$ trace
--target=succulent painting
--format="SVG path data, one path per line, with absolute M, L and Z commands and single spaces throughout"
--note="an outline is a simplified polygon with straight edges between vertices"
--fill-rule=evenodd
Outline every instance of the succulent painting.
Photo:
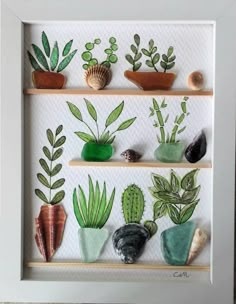
M 164 177 L 158 174 L 154 173 L 152 175 L 152 180 L 153 186 L 149 188 L 150 193 L 154 199 L 153 211 L 154 217 L 154 221 L 165 216 L 169 216 L 173 223 L 178 224 L 182 224 L 188 221 L 191 217 L 200 200 L 198 197 L 201 187 L 200 185 L 197 185 L 197 174 L 199 171 L 199 169 L 195 169 L 185 174 L 181 179 L 174 170 L 171 170 L 169 181 Z
M 73 40 L 67 42 L 62 51 L 61 56 L 61 60 L 59 63 L 60 53 L 58 43 L 56 40 L 53 46 L 50 45 L 48 38 L 45 32 L 43 30 L 41 38 L 42 44 L 42 49 L 38 46 L 32 43 L 33 52 L 34 50 L 34 55 L 29 51 L 27 51 L 30 63 L 34 70 L 39 71 L 49 71 L 58 73 L 65 69 L 69 64 L 73 58 L 77 51 L 77 49 L 71 51 Z
M 128 54 L 127 53 L 125 57 L 128 62 L 132 65 L 132 70 L 134 71 L 138 71 L 142 65 L 142 62 L 140 62 L 141 56 L 142 58 L 142 53 L 141 53 L 139 48 L 140 46 L 140 36 L 137 34 L 135 34 L 134 37 L 134 44 L 131 44 L 130 48 L 133 54 L 133 55 Z

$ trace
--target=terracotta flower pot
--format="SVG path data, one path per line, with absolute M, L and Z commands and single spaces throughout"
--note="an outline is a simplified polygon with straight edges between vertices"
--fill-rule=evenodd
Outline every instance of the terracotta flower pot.
M 170 89 L 173 84 L 174 81 L 176 76 L 174 73 L 154 72 L 138 72 L 128 71 L 128 70 L 124 72 L 124 75 L 128 80 L 132 82 L 141 89 L 144 90 L 158 90 L 158 89 L 162 90 L 166 90 Z
M 35 219 L 36 231 L 35 240 L 41 254 L 46 262 L 50 261 L 51 258 L 59 247 L 61 243 L 63 236 L 64 229 L 66 218 L 67 217 L 64 209 L 62 205 L 42 205 L 40 211 L 39 216 Z
M 47 72 L 35 71 L 33 72 L 32 73 L 32 80 L 35 87 L 35 88 L 40 89 L 61 89 L 63 86 L 65 82 L 65 77 L 63 74 L 51 72 Z

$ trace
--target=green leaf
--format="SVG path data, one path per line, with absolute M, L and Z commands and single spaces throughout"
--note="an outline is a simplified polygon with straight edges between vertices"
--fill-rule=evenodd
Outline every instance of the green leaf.
M 113 205 L 115 194 L 115 188 L 114 188 L 111 195 L 110 199 L 108 203 L 105 211 L 103 215 L 103 216 L 98 224 L 99 228 L 102 228 L 104 226 L 108 219 L 110 215 Z
M 50 45 L 46 34 L 43 30 L 42 35 L 42 42 L 46 56 L 49 57 L 50 57 Z
M 44 194 L 40 189 L 35 189 L 35 193 L 40 199 L 46 203 L 48 203 L 48 200 Z
M 57 70 L 58 73 L 65 69 L 71 61 L 73 58 L 77 51 L 78 50 L 75 50 L 72 52 L 63 59 L 60 63 Z
M 89 192 L 88 209 L 88 216 L 87 220 L 89 226 L 90 224 L 91 226 L 93 217 L 94 203 L 94 198 L 95 200 L 94 193 L 94 188 L 92 180 L 89 174 Z
M 85 224 L 87 224 L 88 220 L 88 214 L 87 207 L 86 198 L 83 190 L 81 186 L 79 186 L 79 201 L 80 207 L 83 217 L 85 221 Z
M 118 49 L 118 45 L 117 44 L 113 44 L 112 43 L 111 48 L 113 51 L 117 51 Z
M 140 36 L 137 34 L 134 35 L 134 40 L 137 46 L 141 45 L 140 44 Z
M 116 42 L 116 38 L 112 37 L 110 37 L 109 41 L 111 44 L 115 44 Z
M 51 70 L 54 71 L 57 66 L 59 58 L 59 51 L 57 42 L 56 41 L 52 50 L 51 56 L 50 58 Z
M 66 136 L 64 136 L 60 137 L 56 142 L 55 141 L 54 148 L 57 148 L 61 146 L 65 143 L 66 139 Z
M 110 144 L 112 144 L 114 141 L 116 137 L 117 136 L 114 136 L 105 143 Z
M 180 189 L 180 181 L 178 177 L 174 171 L 172 169 L 171 171 L 171 175 L 170 182 L 172 190 L 175 193 L 179 193 Z
M 167 123 L 167 122 L 169 118 L 169 113 L 166 117 L 164 122 Z
M 102 143 L 106 143 L 109 138 L 110 134 L 110 131 L 105 132 L 99 139 L 99 142 Z
M 181 211 L 180 214 L 180 224 L 182 224 L 186 222 L 187 221 L 189 220 L 192 215 L 199 201 L 198 199 L 197 201 L 193 202 L 192 203 L 185 206 L 184 207 Z
M 48 188 L 50 188 L 50 185 L 47 179 L 43 174 L 39 173 L 37 175 L 38 180 L 45 186 Z
M 139 63 L 135 63 L 133 67 L 133 71 L 138 71 L 142 65 L 142 64 L 140 61 Z
M 94 142 L 97 140 L 94 138 L 95 137 L 87 133 L 82 132 L 78 131 L 80 132 L 74 132 L 79 138 L 85 142 Z
M 93 214 L 92 221 L 92 225 L 93 227 L 96 223 L 96 219 L 99 208 L 100 202 L 100 190 L 98 182 L 96 182 L 95 190 L 94 199 L 94 205 Z
M 184 126 L 184 127 L 180 129 L 177 133 L 179 134 L 183 132 L 186 128 L 186 126 Z
M 60 187 L 65 183 L 65 179 L 63 178 L 60 179 L 54 182 L 52 186 L 51 185 L 51 189 L 56 189 Z
M 146 60 L 145 62 L 148 67 L 153 68 L 154 66 L 151 60 Z
M 175 206 L 170 204 L 167 204 L 167 208 L 168 212 L 170 218 L 174 224 L 180 224 L 180 216 L 179 212 Z
M 151 53 L 147 50 L 144 48 L 141 49 L 141 50 L 144 55 L 150 57 L 151 55 Z
M 65 192 L 66 191 L 62 190 L 57 193 L 55 195 L 51 201 L 51 202 L 49 203 L 53 205 L 58 203 L 62 201 L 65 196 Z
M 167 211 L 167 205 L 165 203 L 158 201 L 156 201 L 153 207 L 153 214 L 154 220 L 158 220 L 157 219 L 162 217 L 166 215 Z
M 168 61 L 169 63 L 174 61 L 176 58 L 175 54 L 174 56 L 173 56 L 169 58 L 168 57 Z
M 106 128 L 116 121 L 119 117 L 121 114 L 123 110 L 124 105 L 124 101 L 122 101 L 109 115 L 106 121 L 105 126 Z
M 129 119 L 122 123 L 120 125 L 117 130 L 118 131 L 124 130 L 131 126 L 136 119 L 136 117 Z
M 42 66 L 47 70 L 49 71 L 49 68 L 46 58 L 40 48 L 34 44 L 32 44 L 33 49 L 37 59 Z
M 91 102 L 84 98 L 84 100 L 86 103 L 86 105 L 88 112 L 95 122 L 97 122 L 97 113 L 94 107 Z
M 101 39 L 97 38 L 98 39 L 94 39 L 94 43 L 98 45 L 101 43 Z
M 54 139 L 53 132 L 49 129 L 48 128 L 46 132 L 48 140 L 52 147 L 54 144 Z
M 199 184 L 199 186 L 193 189 L 189 190 L 185 190 L 183 194 L 181 199 L 182 199 L 184 204 L 186 204 L 190 203 L 196 199 L 199 193 L 201 187 Z
M 106 66 L 108 68 L 112 67 L 111 66 L 110 62 L 108 61 L 104 61 L 103 63 L 102 61 L 102 65 Z
M 58 174 L 62 168 L 62 164 L 58 164 L 52 169 L 51 173 L 51 177 L 52 177 Z
M 154 40 L 152 38 L 149 42 L 149 51 L 151 52 L 153 48 L 154 44 Z
M 145 228 L 149 231 L 150 237 L 150 238 L 156 234 L 158 230 L 158 228 L 157 224 L 153 221 L 147 220 L 149 221 L 145 221 L 143 225 L 144 225 Z
M 58 148 L 60 149 L 57 149 L 54 153 L 52 157 L 52 161 L 54 161 L 59 158 L 62 154 L 63 153 L 63 149 L 62 148 Z
M 89 66 L 88 64 L 83 64 L 82 68 L 83 66 L 83 69 L 87 70 Z
M 164 191 L 159 191 L 158 194 L 159 198 L 167 203 L 172 203 L 176 204 L 180 203 L 180 198 L 179 194 L 175 193 L 168 192 Z
M 113 54 L 108 57 L 109 62 L 115 64 L 118 60 L 118 59 L 117 55 Z
M 167 54 L 168 58 L 169 57 L 173 54 L 174 49 L 171 45 L 168 49 Z
M 34 70 L 39 71 L 43 71 L 43 70 L 39 65 L 36 60 L 33 56 L 28 50 L 27 52 L 28 56 L 32 67 L 33 67 Z
M 160 63 L 161 67 L 165 70 L 167 69 L 167 64 L 165 62 L 161 61 Z
M 98 62 L 96 58 L 92 58 L 89 62 L 89 66 L 93 66 L 97 64 L 98 64 Z M 106 61 L 102 64 L 106 65 L 104 64 Z M 109 62 L 108 61 L 108 63 L 109 63 Z M 108 67 L 109 69 L 109 66 Z
M 175 66 L 175 62 L 171 62 L 173 63 L 168 64 L 166 69 L 168 70 L 174 67 Z
M 60 125 L 56 130 L 56 136 L 60 134 L 61 133 L 63 129 L 63 125 Z
M 171 191 L 171 187 L 167 179 L 160 175 L 152 173 L 152 179 L 153 183 L 157 190 L 158 191 L 165 191 L 169 192 Z
M 138 50 L 136 46 L 132 44 L 130 47 L 132 52 L 135 54 L 139 53 L 138 52 Z
M 112 49 L 108 49 L 110 48 L 106 49 L 103 51 L 107 54 L 112 54 L 113 53 Z
M 49 150 L 45 145 L 43 148 L 43 151 L 45 155 L 48 159 L 49 160 L 51 160 L 51 154 Z
M 49 167 L 44 159 L 41 158 L 39 161 L 40 164 L 44 171 L 50 176 L 50 171 Z
M 168 61 L 168 57 L 164 54 L 163 53 L 162 58 L 166 64 Z
M 67 103 L 71 112 L 76 118 L 82 122 L 83 122 L 82 115 L 79 109 L 72 103 L 68 101 L 67 102 Z
M 154 56 L 152 62 L 153 60 L 153 64 L 157 64 L 159 62 L 160 58 L 160 54 L 158 53 L 157 52 Z
M 73 196 L 73 203 L 74 213 L 79 224 L 81 228 L 85 228 L 85 221 L 80 210 L 77 197 L 76 190 L 77 189 L 74 189 Z
M 84 61 L 88 61 L 89 62 L 92 58 L 92 53 L 90 51 L 86 51 L 84 52 L 83 52 L 81 56 Z
M 67 56 L 69 53 L 71 49 L 73 42 L 73 40 L 70 40 L 65 46 L 63 50 L 63 54 L 62 52 L 63 57 Z
M 159 198 L 157 189 L 154 187 L 149 187 L 148 189 L 151 195 L 155 198 Z
M 181 108 L 184 114 L 185 113 L 186 115 L 187 111 L 186 106 L 186 102 L 181 102 Z
M 102 194 L 100 201 L 97 217 L 96 218 L 95 227 L 100 228 L 99 226 L 99 222 L 103 216 L 105 209 L 107 200 L 106 187 L 106 183 L 104 182 Z
M 90 50 L 94 49 L 94 43 L 90 42 L 89 42 L 85 44 L 85 48 L 88 50 Z
M 157 47 L 154 47 L 151 52 L 151 54 L 153 54 L 157 51 Z
M 181 183 L 181 188 L 185 190 L 190 190 L 194 189 L 196 185 L 196 181 L 195 181 L 197 173 L 198 173 L 199 169 L 195 169 L 189 172 L 182 178 Z
M 134 56 L 134 60 L 135 62 L 140 60 L 142 56 L 142 53 L 138 53 Z

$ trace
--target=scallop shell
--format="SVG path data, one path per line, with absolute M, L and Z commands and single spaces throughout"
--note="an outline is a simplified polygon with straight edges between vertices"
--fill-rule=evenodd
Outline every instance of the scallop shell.
M 191 263 L 200 252 L 203 248 L 205 245 L 208 238 L 207 233 L 199 228 L 198 227 L 195 231 L 192 242 L 189 252 L 187 261 L 186 263 L 187 265 Z
M 50 261 L 51 257 L 52 257 L 60 245 L 62 240 L 64 229 L 66 218 L 66 214 L 64 209 L 62 205 L 42 205 L 40 211 L 39 216 L 35 220 L 36 227 L 36 231 L 35 240 L 41 254 L 46 262 Z
M 85 80 L 89 87 L 94 88 L 92 89 L 98 90 L 102 89 L 110 83 L 112 77 L 112 73 L 110 69 L 103 65 L 95 65 L 93 66 L 92 66 L 86 71 L 84 76 Z

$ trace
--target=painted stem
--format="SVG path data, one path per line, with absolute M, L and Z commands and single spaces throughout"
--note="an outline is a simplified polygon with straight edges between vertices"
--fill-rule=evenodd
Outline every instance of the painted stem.
M 98 141 L 98 140 L 96 136 L 88 124 L 84 121 L 83 122 L 87 127 L 90 131 L 91 133 L 94 137 L 97 143 Z

